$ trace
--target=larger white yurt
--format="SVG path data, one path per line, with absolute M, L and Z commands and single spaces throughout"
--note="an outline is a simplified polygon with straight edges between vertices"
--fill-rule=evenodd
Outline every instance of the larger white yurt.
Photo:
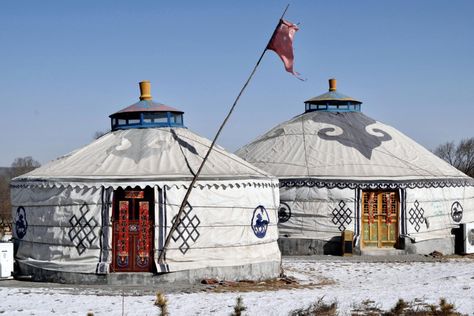
M 305 112 L 276 126 L 262 136 L 237 151 L 237 155 L 256 166 L 278 177 L 280 181 L 279 242 L 283 254 L 339 253 L 341 248 L 341 231 L 352 231 L 355 251 L 368 251 L 397 248 L 406 253 L 429 253 L 436 250 L 446 253 L 453 253 L 454 239 L 451 230 L 461 223 L 474 222 L 474 180 L 456 169 L 396 129 L 364 115 L 361 111 L 361 102 L 337 92 L 335 79 L 331 79 L 329 92 L 305 101 Z
M 280 271 L 280 253 L 277 242 L 277 210 L 279 201 L 278 180 L 221 148 L 214 148 L 190 196 L 180 224 L 171 236 L 171 241 L 161 261 L 158 259 L 187 189 L 211 142 L 187 129 L 183 122 L 183 112 L 151 100 L 149 82 L 140 82 L 141 94 L 140 101 L 110 116 L 112 130 L 92 143 L 13 180 L 11 185 L 12 207 L 14 222 L 15 259 L 18 265 L 18 275 L 40 280 L 63 282 L 157 282 L 177 280 L 193 280 L 206 277 L 233 279 L 257 279 L 277 277 Z

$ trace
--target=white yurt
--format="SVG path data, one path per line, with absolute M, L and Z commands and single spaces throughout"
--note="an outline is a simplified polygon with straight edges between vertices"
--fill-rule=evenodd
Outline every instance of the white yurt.
M 429 253 L 435 250 L 445 253 L 452 253 L 454 249 L 452 230 L 462 223 L 474 222 L 474 180 L 456 169 L 393 127 L 372 119 L 361 112 L 361 102 L 336 91 L 336 80 L 331 78 L 329 92 L 305 101 L 305 112 L 275 127 L 254 141 L 238 150 L 236 154 L 257 167 L 278 177 L 280 182 L 279 230 L 281 254 L 315 254 L 340 252 L 342 231 L 353 234 L 354 251 L 368 253 L 380 250 L 397 253 Z
M 172 233 L 169 246 L 159 262 L 160 254 L 188 187 L 211 143 L 208 139 L 198 136 L 184 126 L 183 112 L 151 100 L 150 82 L 140 82 L 141 94 L 139 102 L 111 115 L 111 131 L 86 146 L 50 162 L 31 172 L 14 179 L 11 184 L 12 208 L 14 223 L 15 258 L 17 263 L 17 275 L 42 280 L 61 282 L 116 282 L 139 283 L 181 280 L 193 281 L 205 277 L 232 279 L 259 279 L 277 277 L 280 271 L 280 253 L 277 242 L 277 212 L 279 200 L 278 180 L 234 155 L 218 147 L 213 150 L 186 204 L 180 225 Z

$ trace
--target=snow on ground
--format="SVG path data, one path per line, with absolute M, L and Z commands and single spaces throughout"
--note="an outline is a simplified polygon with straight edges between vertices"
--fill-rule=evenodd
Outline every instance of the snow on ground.
M 328 303 L 337 300 L 340 312 L 347 312 L 355 304 L 367 299 L 377 302 L 382 309 L 390 309 L 400 297 L 410 302 L 417 298 L 429 303 L 437 303 L 442 296 L 455 304 L 459 311 L 474 316 L 474 260 L 459 259 L 442 262 L 410 262 L 396 263 L 356 262 L 338 259 L 330 260 L 316 260 L 297 258 L 283 258 L 283 266 L 287 275 L 295 277 L 302 283 L 325 283 L 319 287 L 276 291 L 237 293 L 216 293 L 204 292 L 167 294 L 170 315 L 229 315 L 233 309 L 236 297 L 241 295 L 246 306 L 248 315 L 286 315 L 294 309 L 306 307 L 323 296 Z M 83 315 L 92 310 L 95 315 L 122 315 L 122 298 L 126 315 L 159 315 L 157 308 L 153 304 L 155 297 L 151 295 L 126 296 L 114 295 L 104 289 L 83 289 L 62 288 L 46 285 L 42 287 L 4 287 L 0 280 L 0 314 L 9 315 Z

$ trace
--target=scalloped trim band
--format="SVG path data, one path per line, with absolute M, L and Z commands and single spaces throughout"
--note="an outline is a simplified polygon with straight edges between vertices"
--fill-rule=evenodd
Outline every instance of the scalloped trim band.
M 336 180 L 332 179 L 316 179 L 308 178 L 306 179 L 280 179 L 280 188 L 307 187 L 327 188 L 331 189 L 335 188 L 344 189 L 348 188 L 351 189 L 371 189 L 375 190 L 398 189 L 432 188 L 459 187 L 469 187 L 474 186 L 474 179 L 441 179 L 443 180 L 433 179 L 405 180 L 392 181 L 388 180 L 383 181 L 359 180 L 354 180 L 340 179 Z

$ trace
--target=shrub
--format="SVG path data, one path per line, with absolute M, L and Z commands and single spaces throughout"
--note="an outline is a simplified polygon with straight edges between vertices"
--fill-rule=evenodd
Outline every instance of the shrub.
M 154 305 L 156 306 L 160 309 L 161 315 L 162 316 L 169 316 L 168 307 L 168 301 L 163 293 L 162 293 L 158 291 L 156 294 L 156 299 Z
M 234 312 L 230 315 L 233 316 L 241 316 L 243 311 L 244 311 L 247 309 L 243 303 L 243 299 L 240 295 L 236 300 L 236 304 L 234 307 Z
M 324 302 L 322 297 L 321 297 L 314 303 L 307 308 L 305 309 L 298 309 L 291 312 L 290 313 L 291 316 L 309 316 L 313 315 L 324 316 L 335 316 L 338 314 L 337 311 L 337 303 L 336 301 L 329 304 Z

